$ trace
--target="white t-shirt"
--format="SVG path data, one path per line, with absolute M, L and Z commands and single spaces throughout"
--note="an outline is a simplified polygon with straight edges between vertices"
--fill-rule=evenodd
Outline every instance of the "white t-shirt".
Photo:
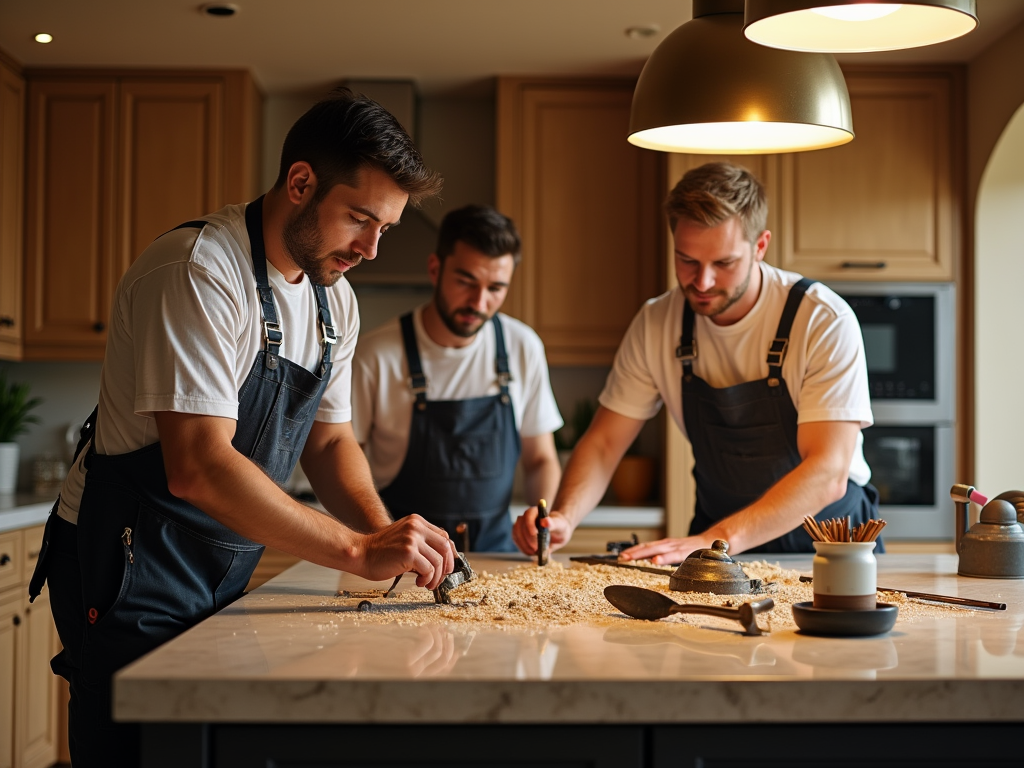
M 798 423 L 826 421 L 859 421 L 862 428 L 873 424 L 862 335 L 856 317 L 846 302 L 820 282 L 810 286 L 796 313 L 782 373 L 798 415 Z M 605 407 L 627 417 L 642 420 L 655 416 L 664 401 L 679 429 L 686 435 L 681 398 L 682 362 L 674 356 L 681 332 L 681 318 L 686 297 L 678 286 L 663 295 L 648 301 L 632 322 L 620 346 L 599 402 Z M 761 263 L 762 287 L 752 311 L 735 324 L 720 327 L 706 317 L 697 314 L 694 333 L 698 354 L 692 367 L 695 374 L 717 389 L 768 377 L 767 354 L 791 288 L 802 276 Z M 863 486 L 871 475 L 863 454 L 861 434 L 850 465 L 850 479 Z
M 243 205 L 232 205 L 203 218 L 209 223 L 201 231 L 187 227 L 158 237 L 139 257 L 120 280 L 114 295 L 108 339 L 101 377 L 95 446 L 99 454 L 114 455 L 130 452 L 159 441 L 153 411 L 166 411 L 238 418 L 238 393 L 263 345 L 261 305 L 258 298 Z M 322 356 L 313 286 L 305 276 L 299 284 L 290 284 L 274 266 L 266 262 L 283 336 L 280 355 L 315 372 Z M 332 374 L 315 417 L 320 422 L 343 422 L 351 420 L 351 360 L 359 328 L 357 305 L 351 286 L 343 279 L 326 291 L 338 342 L 331 350 Z M 75 523 L 84 483 L 83 451 L 62 488 L 59 515 Z
M 395 318 L 360 338 L 353 361 L 353 426 L 356 438 L 364 447 L 376 487 L 382 490 L 397 476 L 406 456 L 414 401 L 399 320 Z M 492 323 L 488 322 L 465 347 L 444 347 L 433 342 L 424 330 L 421 319 L 423 306 L 413 312 L 413 322 L 423 371 L 427 381 L 427 400 L 459 400 L 498 394 L 499 390 L 495 369 L 495 335 Z M 521 321 L 500 314 L 511 378 L 509 386 L 516 426 L 521 436 L 532 437 L 552 432 L 563 425 L 551 388 L 543 344 L 535 332 Z

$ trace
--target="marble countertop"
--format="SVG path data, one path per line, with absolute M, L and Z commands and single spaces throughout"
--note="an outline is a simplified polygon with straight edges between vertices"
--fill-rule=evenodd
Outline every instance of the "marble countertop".
M 188 632 L 121 671 L 115 678 L 115 718 L 159 722 L 482 723 L 606 723 L 1022 721 L 1024 713 L 1024 581 L 970 579 L 956 576 L 955 555 L 883 555 L 879 557 L 879 583 L 889 587 L 1006 602 L 1007 611 L 977 610 L 898 623 L 890 633 L 872 638 L 817 638 L 792 630 L 777 630 L 767 637 L 751 637 L 695 625 L 623 620 L 622 628 L 587 626 L 519 630 L 451 625 L 358 624 L 331 600 L 339 590 L 386 587 L 308 563 L 298 564 Z M 483 557 L 471 558 L 475 569 L 495 571 L 523 560 L 517 556 Z M 810 572 L 810 555 L 778 557 L 784 566 Z

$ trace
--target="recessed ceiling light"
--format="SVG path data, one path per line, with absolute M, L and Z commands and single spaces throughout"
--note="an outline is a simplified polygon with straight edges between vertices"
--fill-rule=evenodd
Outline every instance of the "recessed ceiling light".
M 234 15 L 240 10 L 237 5 L 230 3 L 207 3 L 200 6 L 199 10 L 207 15 L 219 17 L 229 17 Z
M 647 25 L 642 25 L 627 27 L 624 34 L 631 39 L 642 39 L 651 37 L 657 35 L 660 31 L 660 27 L 656 24 L 651 24 Z
M 50 43 L 53 39 L 52 35 L 45 33 L 39 33 L 34 36 L 34 40 L 39 43 L 44 44 Z

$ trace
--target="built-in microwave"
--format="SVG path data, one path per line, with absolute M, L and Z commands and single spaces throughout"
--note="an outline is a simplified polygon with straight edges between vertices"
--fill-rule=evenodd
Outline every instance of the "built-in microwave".
M 884 535 L 891 539 L 947 539 L 953 537 L 953 511 L 948 489 L 955 483 L 955 287 L 948 283 L 829 282 L 829 286 L 848 302 L 856 315 L 862 329 L 875 425 L 863 431 L 865 457 L 872 471 L 872 483 L 881 495 L 881 516 L 889 523 Z

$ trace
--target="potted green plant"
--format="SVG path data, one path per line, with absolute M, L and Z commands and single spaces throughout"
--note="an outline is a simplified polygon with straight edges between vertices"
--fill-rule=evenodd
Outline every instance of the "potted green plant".
M 37 397 L 29 397 L 29 385 L 9 382 L 6 371 L 0 371 L 0 494 L 12 494 L 16 488 L 19 452 L 19 446 L 14 438 L 26 432 L 29 425 L 39 423 L 39 418 L 30 412 L 43 401 Z

